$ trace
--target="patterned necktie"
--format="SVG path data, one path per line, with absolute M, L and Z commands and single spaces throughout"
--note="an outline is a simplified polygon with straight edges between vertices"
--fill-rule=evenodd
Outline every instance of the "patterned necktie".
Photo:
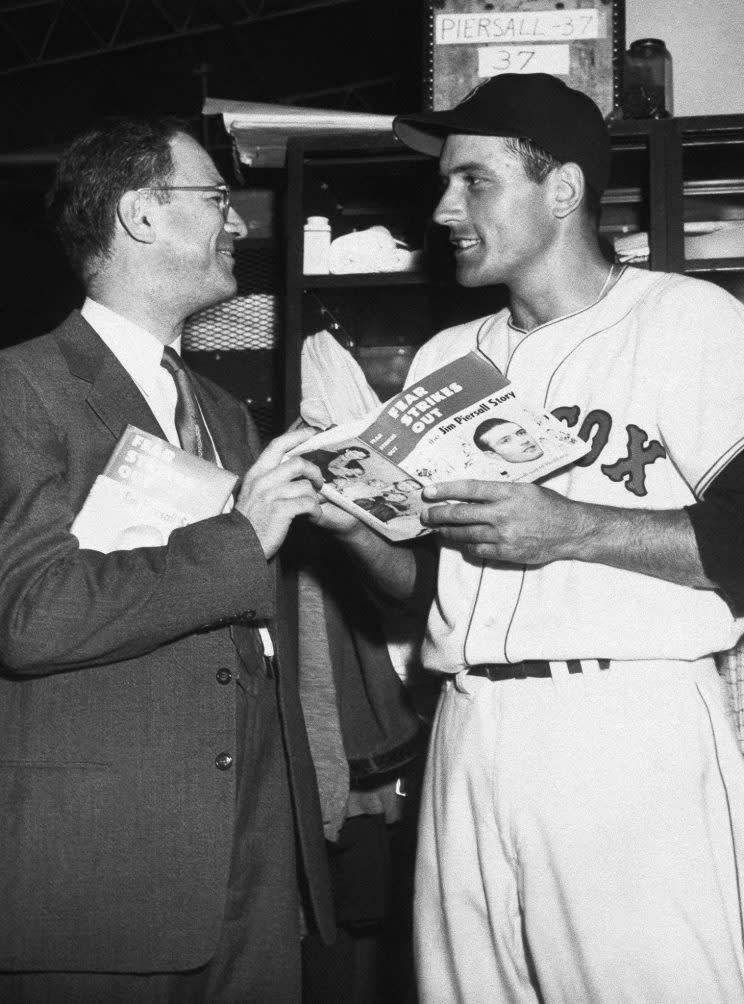
M 186 452 L 216 463 L 216 455 L 198 403 L 190 375 L 177 352 L 169 346 L 165 346 L 161 364 L 173 377 L 177 391 L 177 400 L 175 414 L 175 424 L 181 446 Z

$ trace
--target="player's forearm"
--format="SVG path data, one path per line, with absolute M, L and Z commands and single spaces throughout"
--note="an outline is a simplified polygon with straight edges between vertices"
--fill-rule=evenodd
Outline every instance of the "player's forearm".
M 433 595 L 436 570 L 435 562 L 431 562 L 431 567 L 423 567 L 414 548 L 407 545 L 395 545 L 385 540 L 361 523 L 357 523 L 353 529 L 340 537 L 341 542 L 353 559 L 369 589 L 385 600 L 411 607 L 428 606 Z
M 576 503 L 575 532 L 566 538 L 564 552 L 559 557 L 602 564 L 646 574 L 691 587 L 704 588 L 716 588 L 705 573 L 690 519 L 684 510 L 668 510 L 660 511 L 620 509 L 604 506 Z

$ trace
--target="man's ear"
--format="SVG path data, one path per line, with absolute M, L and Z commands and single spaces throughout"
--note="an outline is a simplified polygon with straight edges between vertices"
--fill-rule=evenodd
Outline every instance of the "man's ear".
M 582 203 L 585 191 L 585 181 L 583 171 L 576 163 L 567 162 L 555 168 L 554 177 L 553 207 L 555 215 L 559 218 L 566 218 L 578 208 Z
M 124 193 L 120 199 L 117 209 L 118 220 L 129 236 L 137 242 L 150 244 L 155 241 L 156 235 L 154 221 L 150 210 L 153 204 L 142 192 L 132 190 Z

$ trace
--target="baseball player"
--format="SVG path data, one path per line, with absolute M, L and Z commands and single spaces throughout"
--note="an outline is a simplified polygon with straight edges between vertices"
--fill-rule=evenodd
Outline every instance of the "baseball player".
M 596 219 L 609 168 L 609 141 L 600 112 L 588 97 L 550 76 L 505 74 L 488 80 L 453 110 L 398 116 L 394 128 L 404 144 L 438 158 L 445 187 L 433 219 L 448 228 L 461 285 L 507 285 L 509 308 L 437 334 L 414 357 L 409 383 L 476 347 L 495 363 L 535 407 L 548 409 L 592 445 L 584 459 L 535 485 L 461 480 L 424 489 L 430 506 L 422 518 L 439 543 L 438 570 L 423 651 L 423 663 L 445 679 L 433 730 L 422 807 L 416 883 L 416 952 L 422 1004 L 505 1002 L 562 1004 L 711 1004 L 744 1000 L 744 952 L 739 874 L 744 836 L 744 770 L 712 654 L 735 644 L 744 627 L 744 402 L 744 307 L 718 287 L 692 278 L 614 266 L 602 256 Z M 400 602 L 425 596 L 432 580 L 426 551 L 391 549 L 363 527 L 337 514 L 332 527 L 384 593 Z

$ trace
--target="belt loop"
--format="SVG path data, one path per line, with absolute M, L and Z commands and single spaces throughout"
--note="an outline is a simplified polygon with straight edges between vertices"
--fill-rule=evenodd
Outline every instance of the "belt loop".
M 552 678 L 555 684 L 559 684 L 565 682 L 569 676 L 569 667 L 566 661 L 551 661 L 549 662 Z
M 457 672 L 453 676 L 453 683 L 454 687 L 459 693 L 470 696 L 471 693 L 467 685 L 468 670 L 466 669 Z

